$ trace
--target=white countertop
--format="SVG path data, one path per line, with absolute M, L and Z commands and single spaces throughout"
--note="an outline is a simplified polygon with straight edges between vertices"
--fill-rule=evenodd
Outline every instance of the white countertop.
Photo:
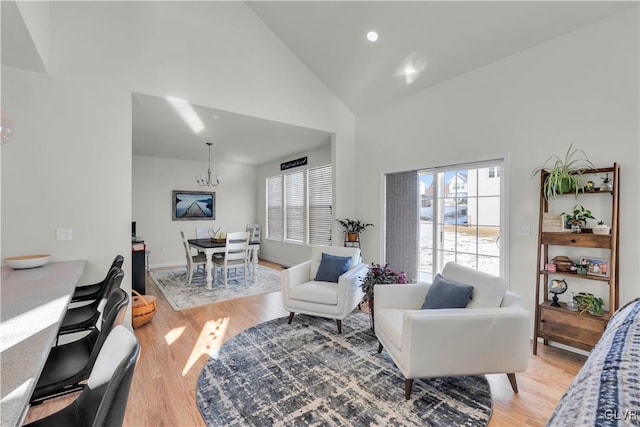
M 0 371 L 1 379 L 0 426 L 20 426 L 26 414 L 29 401 L 51 348 L 54 344 L 60 324 L 85 265 L 85 260 L 52 262 L 42 267 L 20 270 L 2 267 L 0 287 Z

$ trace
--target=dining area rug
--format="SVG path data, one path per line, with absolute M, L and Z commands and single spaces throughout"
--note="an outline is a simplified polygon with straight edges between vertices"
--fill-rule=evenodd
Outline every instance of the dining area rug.
M 210 358 L 201 372 L 196 388 L 196 402 L 207 426 L 279 426 L 298 425 L 321 426 L 487 426 L 492 412 L 492 401 L 490 388 L 485 375 L 414 380 L 411 400 L 404 399 L 404 378 L 385 351 L 377 352 L 378 342 L 370 326 L 367 313 L 355 312 L 343 320 L 343 334 L 337 334 L 334 320 L 297 314 L 290 325 L 285 317 L 262 323 L 239 334 L 224 343 L 218 354 Z
M 224 277 L 220 271 L 213 285 L 213 290 L 206 289 L 205 274 L 195 272 L 191 284 L 187 285 L 187 272 L 186 267 L 167 270 L 156 270 L 149 273 L 157 287 L 163 294 L 173 309 L 177 311 L 225 300 L 241 297 L 272 292 L 280 290 L 280 280 L 279 271 L 260 265 L 256 265 L 255 281 L 250 273 L 245 286 L 242 274 L 235 276 L 233 270 L 231 270 L 226 289 L 224 285 Z

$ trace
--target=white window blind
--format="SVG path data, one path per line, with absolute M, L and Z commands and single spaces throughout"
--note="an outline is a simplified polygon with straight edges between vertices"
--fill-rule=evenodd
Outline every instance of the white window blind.
M 286 235 L 286 240 L 300 243 L 304 243 L 304 219 L 305 209 L 304 178 L 304 171 L 289 173 L 285 175 L 285 213 Z
M 332 167 L 329 165 L 308 170 L 308 203 L 309 243 L 315 245 L 331 245 L 332 216 Z
M 283 213 L 282 180 L 282 175 L 271 177 L 267 177 L 267 237 L 276 240 L 283 240 Z

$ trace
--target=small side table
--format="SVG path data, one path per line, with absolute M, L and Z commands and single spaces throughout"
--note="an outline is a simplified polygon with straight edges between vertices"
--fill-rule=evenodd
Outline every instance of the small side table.
M 346 233 L 345 231 L 344 236 L 344 246 L 347 247 L 355 247 L 360 248 L 360 246 L 359 233 Z M 355 239 L 354 241 L 352 236 L 350 240 L 350 235 L 352 235 L 355 234 Z

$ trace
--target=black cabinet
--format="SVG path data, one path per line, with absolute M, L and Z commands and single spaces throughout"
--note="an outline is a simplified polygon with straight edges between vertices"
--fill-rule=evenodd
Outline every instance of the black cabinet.
M 139 293 L 143 295 L 145 294 L 145 246 L 144 242 L 137 242 L 132 244 L 132 288 Z

